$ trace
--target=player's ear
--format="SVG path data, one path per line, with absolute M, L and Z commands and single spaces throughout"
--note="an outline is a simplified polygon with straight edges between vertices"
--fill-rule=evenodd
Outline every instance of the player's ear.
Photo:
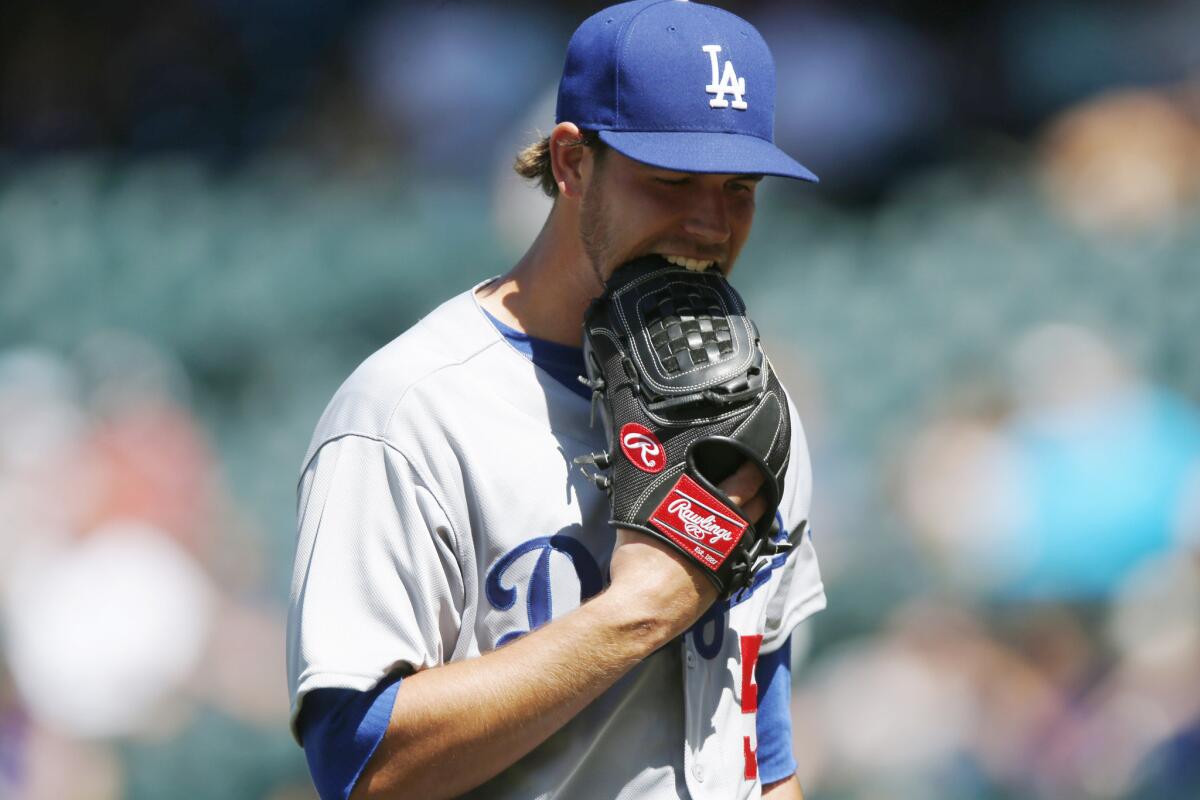
M 583 139 L 582 132 L 574 123 L 563 122 L 556 125 L 549 135 L 549 153 L 555 181 L 559 192 L 559 196 L 576 199 L 582 197 L 585 177 L 584 161 L 591 156 L 588 148 L 582 144 Z

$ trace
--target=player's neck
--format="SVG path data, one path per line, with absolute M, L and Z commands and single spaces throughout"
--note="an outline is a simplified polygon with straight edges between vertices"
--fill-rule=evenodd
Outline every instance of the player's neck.
M 577 226 L 563 214 L 552 213 L 538 236 L 525 254 L 511 270 L 477 292 L 480 304 L 504 323 L 537 338 L 572 346 L 580 346 L 583 314 L 589 302 L 604 289 L 594 274 L 579 242 Z

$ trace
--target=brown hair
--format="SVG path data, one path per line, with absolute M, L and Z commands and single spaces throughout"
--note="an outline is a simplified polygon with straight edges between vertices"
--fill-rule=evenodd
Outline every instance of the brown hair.
M 545 136 L 522 149 L 515 158 L 513 167 L 518 175 L 536 183 L 545 195 L 552 198 L 557 198 L 558 188 L 553 172 L 550 151 L 550 136 Z M 592 148 L 598 164 L 602 159 L 608 148 L 594 131 L 582 131 L 580 139 L 567 143 L 568 147 L 584 146 Z

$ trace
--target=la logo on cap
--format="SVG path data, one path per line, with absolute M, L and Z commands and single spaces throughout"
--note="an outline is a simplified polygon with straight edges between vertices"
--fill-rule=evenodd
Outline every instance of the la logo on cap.
M 745 79 L 737 76 L 731 60 L 725 60 L 723 74 L 720 73 L 720 68 L 717 55 L 723 50 L 719 44 L 709 44 L 702 47 L 703 51 L 709 54 L 711 62 L 711 83 L 704 89 L 708 93 L 717 95 L 709 102 L 711 108 L 724 108 L 731 107 L 738 110 L 745 110 L 749 107 L 743 98 L 746 92 Z M 724 98 L 727 92 L 734 96 L 732 104 Z

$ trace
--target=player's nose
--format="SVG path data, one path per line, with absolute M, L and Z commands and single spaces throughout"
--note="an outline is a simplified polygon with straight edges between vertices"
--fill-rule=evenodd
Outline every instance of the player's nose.
M 683 228 L 685 232 L 698 241 L 707 244 L 723 244 L 731 238 L 730 216 L 724 191 L 718 189 L 697 192 L 684 219 Z

